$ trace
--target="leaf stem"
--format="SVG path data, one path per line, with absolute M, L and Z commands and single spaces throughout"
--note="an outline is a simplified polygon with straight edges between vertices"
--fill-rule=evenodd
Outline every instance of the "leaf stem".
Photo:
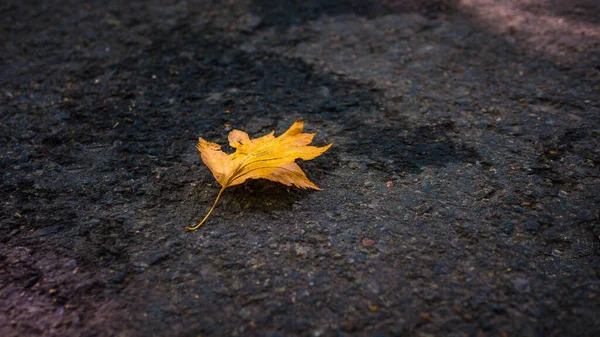
M 195 226 L 191 227 L 187 227 L 185 228 L 189 231 L 193 231 L 199 228 L 207 219 L 213 211 L 222 194 L 225 189 L 225 187 L 222 187 L 216 198 L 216 199 L 213 204 L 209 211 L 200 223 Z

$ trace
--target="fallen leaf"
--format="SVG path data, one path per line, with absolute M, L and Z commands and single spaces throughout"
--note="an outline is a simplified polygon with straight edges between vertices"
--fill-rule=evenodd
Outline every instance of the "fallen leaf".
M 221 189 L 213 205 L 205 217 L 197 226 L 187 227 L 188 231 L 195 230 L 203 224 L 214 209 L 224 190 L 228 187 L 241 184 L 250 179 L 266 179 L 284 184 L 288 186 L 294 185 L 300 188 L 321 189 L 309 180 L 299 166 L 295 163 L 295 159 L 311 160 L 325 152 L 332 144 L 321 147 L 309 146 L 315 134 L 302 133 L 303 121 L 297 121 L 283 134 L 275 138 L 274 132 L 255 139 L 250 139 L 247 133 L 239 130 L 233 130 L 228 134 L 229 145 L 237 150 L 233 154 L 228 154 L 223 152 L 220 145 L 200 138 L 197 148 L 200 152 L 203 162 L 208 166 L 216 180 L 221 184 Z

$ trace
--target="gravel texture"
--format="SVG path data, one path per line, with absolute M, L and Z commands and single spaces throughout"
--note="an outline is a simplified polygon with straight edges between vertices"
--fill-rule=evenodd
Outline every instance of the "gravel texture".
M 308 0 L 152 1 L 7 1 L 0 2 L 0 283 L 0 336 L 8 336 L 483 336 L 598 336 L 600 332 L 600 7 L 596 1 L 525 0 L 397 1 Z M 317 132 L 313 145 L 335 144 L 317 159 L 299 164 L 323 191 L 303 191 L 259 179 L 227 189 L 209 221 L 195 233 L 184 230 L 204 217 L 220 188 L 194 148 L 199 136 L 224 145 L 232 127 L 246 131 L 253 137 L 286 130 L 296 119 L 305 119 L 306 131 Z

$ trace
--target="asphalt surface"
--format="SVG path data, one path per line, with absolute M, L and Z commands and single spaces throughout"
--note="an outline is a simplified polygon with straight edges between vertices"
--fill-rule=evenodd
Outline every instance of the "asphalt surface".
M 0 6 L 0 336 L 595 336 L 600 335 L 600 8 L 596 1 L 471 0 L 453 1 L 81 1 L 3 1 Z M 304 191 L 260 179 L 227 189 L 208 222 L 194 233 L 184 230 L 204 217 L 220 188 L 194 148 L 199 137 L 226 146 L 229 131 L 240 128 L 256 138 L 273 130 L 279 135 L 298 119 L 305 120 L 305 131 L 317 133 L 313 145 L 335 144 L 316 160 L 298 163 L 321 191 Z

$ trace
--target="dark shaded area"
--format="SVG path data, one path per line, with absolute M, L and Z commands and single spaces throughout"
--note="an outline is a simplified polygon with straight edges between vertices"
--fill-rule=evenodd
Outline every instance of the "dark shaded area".
M 520 6 L 522 9 L 535 14 L 540 14 L 556 16 L 576 21 L 581 21 L 596 25 L 600 24 L 600 19 L 597 14 L 600 12 L 600 5 L 597 1 L 591 0 L 576 0 L 572 1 L 562 0 L 548 0 L 535 3 L 527 3 Z
M 450 121 L 441 120 L 437 123 L 419 127 L 413 130 L 402 130 L 401 128 L 385 127 L 373 130 L 361 126 L 357 128 L 368 130 L 365 134 L 361 133 L 351 137 L 355 140 L 349 142 L 344 149 L 350 152 L 355 151 L 372 159 L 369 166 L 387 173 L 393 172 L 399 175 L 403 175 L 407 173 L 420 173 L 423 167 L 432 165 L 437 166 L 443 166 L 450 162 L 465 162 L 474 163 L 481 159 L 475 149 L 457 145 L 450 140 L 458 131 L 455 125 Z M 346 128 L 345 132 L 352 135 L 352 131 Z M 401 136 L 403 132 L 409 135 Z M 350 125 L 361 125 L 358 123 Z
M 0 336 L 224 335 L 255 336 L 551 335 L 593 335 L 600 329 L 593 317 L 598 310 L 598 203 L 599 180 L 597 81 L 565 67 L 519 53 L 503 40 L 481 31 L 444 2 L 280 2 L 232 1 L 111 3 L 58 1 L 43 3 L 11 2 L 0 5 L 5 18 L 0 25 L 0 150 L 1 194 L 6 196 L 0 217 L 0 312 Z M 305 119 L 308 132 L 316 132 L 315 145 L 335 142 L 331 150 L 317 160 L 299 163 L 323 192 L 301 191 L 265 181 L 253 181 L 227 190 L 212 219 L 197 232 L 188 233 L 182 228 L 203 218 L 219 189 L 194 148 L 198 136 L 223 144 L 231 128 L 241 128 L 253 136 L 283 131 L 298 118 Z M 323 17 L 339 17 L 342 28 L 365 33 L 356 40 L 337 34 Z M 297 27 L 298 32 L 267 32 L 270 27 Z M 340 54 L 353 69 L 344 75 Z M 338 66 L 336 71 L 323 71 L 322 64 Z M 381 71 L 382 78 L 370 74 L 371 67 Z M 426 15 L 403 14 L 409 9 Z M 354 13 L 360 20 L 342 17 Z
M 452 10 L 457 1 L 453 0 L 399 1 L 374 0 L 370 1 L 346 0 L 335 0 L 331 1 L 315 0 L 302 1 L 292 0 L 277 1 L 271 0 L 257 0 L 253 2 L 253 13 L 261 18 L 260 25 L 264 27 L 273 26 L 284 27 L 301 24 L 311 20 L 315 20 L 322 16 L 353 15 L 361 16 L 369 18 L 396 13 L 404 13 L 413 11 L 420 12 L 431 17 L 435 17 L 438 13 Z

